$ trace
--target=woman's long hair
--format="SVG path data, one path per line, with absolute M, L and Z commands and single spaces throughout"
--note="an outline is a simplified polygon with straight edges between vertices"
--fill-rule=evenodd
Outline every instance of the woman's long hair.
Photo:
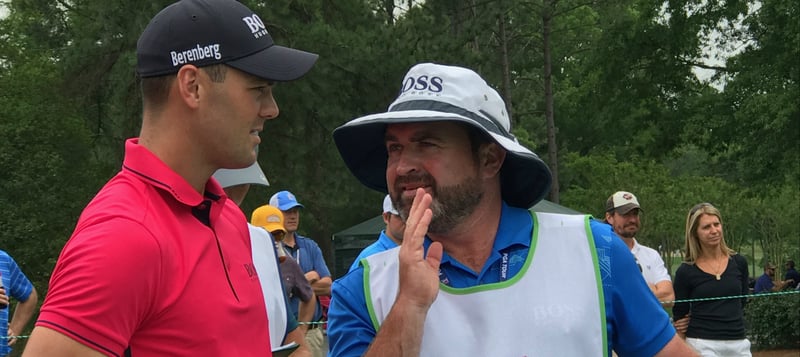
M 696 205 L 690 210 L 686 220 L 684 256 L 684 262 L 690 264 L 694 264 L 699 257 L 704 254 L 697 235 L 697 230 L 699 222 L 699 218 L 704 214 L 713 215 L 718 218 L 723 229 L 721 212 L 715 207 L 709 203 L 701 203 Z M 724 228 L 721 232 L 720 250 L 729 256 L 736 253 L 727 246 L 724 237 Z

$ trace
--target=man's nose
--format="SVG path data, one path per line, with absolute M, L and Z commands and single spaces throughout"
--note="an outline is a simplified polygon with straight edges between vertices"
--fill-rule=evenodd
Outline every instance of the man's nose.
M 264 118 L 267 120 L 275 119 L 279 114 L 279 108 L 272 94 L 271 93 L 262 101 L 259 113 L 260 117 Z

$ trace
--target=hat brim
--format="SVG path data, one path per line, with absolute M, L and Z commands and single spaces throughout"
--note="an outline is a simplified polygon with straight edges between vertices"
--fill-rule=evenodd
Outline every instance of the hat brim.
M 510 206 L 529 208 L 541 200 L 549 191 L 552 180 L 549 168 L 536 154 L 513 140 L 498 133 L 492 132 L 475 120 L 453 113 L 423 110 L 407 110 L 368 115 L 353 120 L 334 130 L 333 134 L 336 145 L 346 165 L 358 180 L 368 187 L 384 193 L 388 192 L 386 177 L 387 153 L 384 142 L 386 124 L 441 121 L 451 121 L 463 123 L 479 129 L 488 134 L 494 141 L 508 151 L 501 172 L 502 197 Z
M 291 202 L 293 203 L 289 203 L 277 206 L 281 211 L 287 211 L 292 209 L 293 208 L 298 207 L 303 208 L 305 207 L 301 204 L 297 202 Z
M 306 74 L 313 66 L 318 59 L 318 55 L 313 53 L 281 46 L 273 45 L 263 50 L 244 57 L 226 62 L 227 65 L 261 78 L 278 81 L 291 81 L 299 78 Z
M 269 186 L 269 183 L 265 175 L 257 161 L 253 164 L 243 169 L 218 169 L 213 176 L 219 183 L 222 188 L 224 188 L 246 184 L 251 184 Z
M 612 210 L 616 211 L 619 215 L 624 215 L 628 213 L 634 209 L 640 209 L 638 210 L 643 211 L 640 207 L 640 206 L 634 203 L 627 203 L 627 204 L 617 207 Z
M 276 223 L 269 222 L 271 223 L 268 223 L 263 226 L 262 227 L 270 233 L 277 231 L 282 231 L 285 233 L 287 232 L 285 228 L 284 227 L 283 223 L 279 223 L 275 222 Z

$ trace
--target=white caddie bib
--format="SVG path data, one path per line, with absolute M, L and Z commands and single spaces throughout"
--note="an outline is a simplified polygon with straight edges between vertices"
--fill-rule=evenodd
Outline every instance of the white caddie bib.
M 285 337 L 288 319 L 287 314 L 283 288 L 274 246 L 273 241 L 268 232 L 262 228 L 248 224 L 250 232 L 251 244 L 254 265 L 260 282 L 267 310 L 269 325 L 269 333 L 272 346 L 281 346 Z
M 426 318 L 420 356 L 506 356 L 513 357 L 554 356 L 603 356 L 607 354 L 606 323 L 601 279 L 588 216 L 536 213 L 530 250 L 524 266 L 516 275 L 505 281 L 466 288 L 452 288 L 440 283 L 440 291 Z M 366 258 L 365 272 L 369 288 L 368 307 L 377 332 L 387 316 L 397 295 L 399 272 L 398 247 Z

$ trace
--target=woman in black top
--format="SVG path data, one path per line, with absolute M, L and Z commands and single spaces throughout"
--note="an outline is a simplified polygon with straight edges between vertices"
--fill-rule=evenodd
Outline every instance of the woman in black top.
M 674 286 L 676 300 L 714 298 L 746 295 L 749 291 L 746 259 L 727 247 L 724 239 L 721 213 L 709 203 L 702 203 L 693 207 L 688 214 L 686 224 L 684 261 L 675 273 Z M 745 337 L 745 327 L 743 313 L 746 298 L 725 298 L 712 300 L 677 303 L 672 307 L 678 333 L 685 332 L 686 342 L 704 356 L 751 356 L 750 343 Z M 688 322 L 688 328 L 680 328 Z

